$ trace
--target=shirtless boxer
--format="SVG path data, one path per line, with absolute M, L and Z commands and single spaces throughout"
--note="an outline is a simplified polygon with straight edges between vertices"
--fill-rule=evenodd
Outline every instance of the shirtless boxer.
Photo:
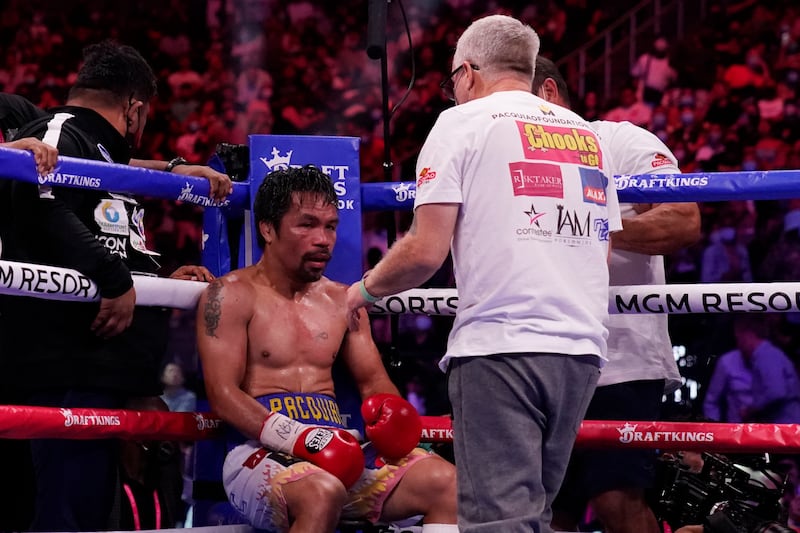
M 450 463 L 415 446 L 420 429 L 418 416 L 402 398 L 386 372 L 368 327 L 348 332 L 345 310 L 345 286 L 322 276 L 336 240 L 337 198 L 330 179 L 313 166 L 272 172 L 261 184 L 255 202 L 254 213 L 264 254 L 257 264 L 234 271 L 212 282 L 199 301 L 197 339 L 211 409 L 250 440 L 230 451 L 223 467 L 223 482 L 232 505 L 256 527 L 273 531 L 310 532 L 333 532 L 340 517 L 387 522 L 422 514 L 424 533 L 456 533 L 455 469 Z M 362 448 L 351 434 L 344 431 L 336 400 L 331 366 L 340 357 L 351 373 L 362 399 L 367 435 L 384 465 L 378 468 L 365 463 Z M 361 320 L 368 320 L 363 310 Z

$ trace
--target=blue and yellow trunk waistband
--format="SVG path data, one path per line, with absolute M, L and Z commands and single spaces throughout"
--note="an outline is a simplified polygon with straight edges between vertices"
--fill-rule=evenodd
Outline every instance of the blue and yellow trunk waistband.
M 335 399 L 323 394 L 313 393 L 277 393 L 257 397 L 256 400 L 272 412 L 278 412 L 298 421 L 315 425 L 335 427 L 345 427 L 340 414 L 339 407 Z

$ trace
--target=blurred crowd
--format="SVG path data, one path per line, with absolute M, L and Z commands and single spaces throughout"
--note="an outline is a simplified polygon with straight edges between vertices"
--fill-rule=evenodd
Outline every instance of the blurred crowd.
M 101 0 L 65 1 L 56 5 L 42 0 L 6 0 L 0 20 L 0 83 L 4 91 L 22 94 L 44 108 L 62 104 L 77 70 L 82 46 L 110 37 L 139 48 L 161 79 L 140 157 L 168 160 L 178 155 L 194 162 L 205 162 L 220 142 L 246 143 L 248 133 L 350 135 L 361 138 L 362 181 L 384 180 L 380 67 L 365 54 L 367 7 L 363 1 L 326 2 L 275 0 L 145 0 L 109 5 Z M 614 98 L 602 102 L 589 82 L 586 95 L 573 94 L 574 108 L 588 119 L 629 120 L 654 132 L 673 150 L 684 172 L 800 169 L 800 6 L 790 0 L 710 2 L 708 18 L 681 38 L 655 36 L 624 79 L 615 80 Z M 391 117 L 392 180 L 411 179 L 417 151 L 440 111 L 449 105 L 438 86 L 448 71 L 456 36 L 476 17 L 491 13 L 508 13 L 530 24 L 542 37 L 542 54 L 557 60 L 598 34 L 635 2 L 624 0 L 599 4 L 583 0 L 520 2 L 461 0 L 390 3 L 386 33 L 390 105 L 403 103 Z M 703 203 L 703 241 L 667 259 L 671 282 L 744 282 L 800 279 L 800 200 Z M 396 342 L 401 352 L 420 351 L 430 355 L 411 362 L 399 374 L 415 395 L 426 396 L 435 412 L 438 394 L 431 389 L 440 378 L 432 365 L 444 346 L 448 319 L 407 317 L 400 320 L 400 338 L 389 339 L 389 324 L 376 323 L 378 340 Z M 163 257 L 164 273 L 199 260 L 200 210 L 188 204 L 151 200 L 150 238 Z M 735 346 L 724 317 L 674 318 L 673 337 L 699 355 L 719 355 Z M 770 339 L 797 365 L 800 360 L 799 318 L 788 315 L 772 317 Z M 387 215 L 365 217 L 365 263 L 374 262 L 386 248 Z M 406 213 L 397 218 L 402 233 L 410 219 Z M 445 270 L 435 280 L 446 285 L 452 278 Z M 186 328 L 187 318 L 175 316 L 176 329 Z M 189 354 L 182 361 L 189 372 L 195 368 Z M 699 334 L 719 325 L 718 334 Z

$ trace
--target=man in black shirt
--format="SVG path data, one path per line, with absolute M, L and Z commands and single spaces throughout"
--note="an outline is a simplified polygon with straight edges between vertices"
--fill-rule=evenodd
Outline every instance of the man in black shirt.
M 142 210 L 134 198 L 116 193 L 40 186 L 13 181 L 10 220 L 14 239 L 3 250 L 3 259 L 74 268 L 97 283 L 101 297 L 100 304 L 52 301 L 16 296 L 3 298 L 0 330 L 4 344 L 0 361 L 0 387 L 17 395 L 25 404 L 70 408 L 122 408 L 133 398 L 160 394 L 158 370 L 166 339 L 168 310 L 143 306 L 134 313 L 135 295 L 131 273 L 156 274 L 156 253 L 146 248 Z M 139 144 L 156 86 L 152 69 L 134 48 L 106 42 L 86 48 L 83 63 L 65 106 L 52 109 L 20 130 L 17 136 L 31 136 L 57 148 L 61 155 L 125 164 L 130 162 L 130 147 Z M 116 479 L 117 445 L 113 440 L 80 441 L 38 439 L 31 443 L 37 485 L 36 510 L 31 530 L 78 531 L 107 529 Z M 193 275 L 205 280 L 210 274 L 201 267 L 180 271 L 180 277 Z

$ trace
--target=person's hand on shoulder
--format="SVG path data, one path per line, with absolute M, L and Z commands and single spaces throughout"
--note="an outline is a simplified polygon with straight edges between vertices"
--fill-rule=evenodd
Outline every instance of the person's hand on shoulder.
M 99 337 L 106 339 L 118 335 L 128 328 L 132 322 L 136 299 L 135 287 L 131 287 L 128 291 L 116 298 L 102 298 L 100 302 L 100 309 L 91 326 L 91 330 Z
M 40 175 L 44 175 L 52 173 L 57 163 L 58 151 L 55 147 L 49 145 L 36 138 L 28 137 L 2 144 L 8 148 L 26 150 L 32 152 L 37 167 L 37 171 Z
M 346 292 L 346 301 L 348 328 L 352 331 L 358 331 L 360 322 L 359 311 L 362 307 L 368 310 L 379 299 L 368 292 L 365 285 L 365 281 L 370 271 L 366 271 L 361 280 L 351 285 Z
M 171 279 L 175 279 L 210 282 L 216 278 L 205 266 L 191 265 L 185 265 L 180 267 L 174 272 L 170 276 Z
M 233 192 L 233 188 L 232 181 L 228 175 L 218 172 L 210 167 L 201 165 L 182 164 L 174 167 L 171 171 L 174 174 L 205 178 L 209 181 L 210 189 L 209 196 L 216 201 L 222 201 Z

